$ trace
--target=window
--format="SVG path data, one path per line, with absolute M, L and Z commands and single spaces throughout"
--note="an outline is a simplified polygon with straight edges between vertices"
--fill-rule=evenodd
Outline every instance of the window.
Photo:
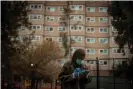
M 70 5 L 71 10 L 83 10 L 83 5 Z
M 40 40 L 40 36 L 31 36 L 30 39 L 31 37 L 32 41 L 36 41 Z
M 87 7 L 87 11 L 90 12 L 95 12 L 95 7 Z
M 100 16 L 99 21 L 105 23 L 103 22 L 108 22 L 108 18 L 106 17 L 101 17 Z
M 46 40 L 48 41 L 52 41 L 52 38 L 51 37 L 47 37 Z
M 23 40 L 23 36 L 18 36 L 17 39 L 18 40 L 22 41 Z
M 82 37 L 80 36 L 71 36 L 71 40 L 75 42 L 81 42 L 82 41 Z
M 35 10 L 41 10 L 42 9 L 42 5 L 40 4 L 31 4 L 30 7 L 30 9 Z
M 73 53 L 78 49 L 85 49 L 82 47 L 71 47 L 71 53 Z
M 108 38 L 99 38 L 99 42 L 103 44 L 108 43 Z
M 117 29 L 116 28 L 112 26 L 112 30 L 113 32 L 117 32 Z
M 70 28 L 72 31 L 81 31 L 83 28 L 83 26 L 77 25 L 75 26 L 71 25 Z
M 31 14 L 30 16 L 29 14 L 29 19 L 32 19 L 30 20 L 35 19 L 41 19 L 41 15 Z
M 36 30 L 41 30 L 41 25 L 31 25 L 31 29 Z
M 122 64 L 122 60 L 114 60 L 114 63 L 115 65 Z
M 21 30 L 25 30 L 25 27 L 23 26 L 20 27 Z
M 87 63 L 91 64 L 95 64 L 96 62 L 92 60 L 87 60 Z
M 62 42 L 62 37 L 58 37 L 57 41 L 58 39 L 58 42 Z
M 113 53 L 124 53 L 124 50 L 123 49 L 121 50 L 118 48 L 113 48 Z
M 96 30 L 92 27 L 87 27 L 86 30 L 87 33 L 94 33 L 95 31 Z
M 95 17 L 88 17 L 85 19 L 89 22 L 95 22 Z
M 48 6 L 47 9 L 48 11 L 53 12 L 55 11 L 55 7 Z
M 108 28 L 106 27 L 104 28 L 99 28 L 99 32 L 102 33 L 108 33 Z
M 126 60 L 122 60 L 122 65 L 127 65 L 128 62 Z
M 81 21 L 83 18 L 83 16 L 81 15 L 70 15 L 70 19 L 72 20 Z
M 115 37 L 112 37 L 112 42 L 115 43 Z
M 109 7 L 99 7 L 99 12 L 107 12 L 108 8 Z
M 53 31 L 54 29 L 54 28 L 50 26 L 46 26 L 45 29 L 47 31 Z
M 64 11 L 64 7 L 62 5 L 60 8 L 59 6 L 59 11 L 63 12 Z
M 86 52 L 89 54 L 95 54 L 95 49 L 89 48 L 91 49 L 87 49 Z
M 58 27 L 58 30 L 61 31 L 65 31 L 65 27 Z
M 46 19 L 48 21 L 54 21 L 55 19 L 55 17 L 53 16 L 47 16 Z
M 101 49 L 99 50 L 100 54 L 108 54 L 108 49 Z
M 86 41 L 89 43 L 95 43 L 95 38 L 86 38 Z
M 58 20 L 61 21 L 65 21 L 65 18 L 61 17 L 58 17 Z
M 105 60 L 99 60 L 99 64 L 102 65 L 107 65 L 107 61 Z

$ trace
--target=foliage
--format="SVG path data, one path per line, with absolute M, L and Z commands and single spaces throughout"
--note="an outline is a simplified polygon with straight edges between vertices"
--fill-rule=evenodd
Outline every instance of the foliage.
M 70 18 L 71 20 L 70 15 L 71 13 L 75 11 L 71 10 L 69 4 L 72 4 L 72 1 L 67 1 L 67 5 L 68 6 L 64 7 L 64 13 L 63 11 L 64 15 L 61 17 L 63 18 L 61 22 L 60 23 L 60 24 L 65 26 L 67 28 L 68 32 L 61 32 L 60 35 L 62 38 L 62 44 L 65 50 L 65 56 L 64 54 L 65 58 L 70 52 L 71 54 L 71 46 L 72 42 L 70 30 L 69 31 L 70 27 L 69 29 L 70 25 L 69 27 L 70 23 Z M 76 23 L 74 26 L 76 30 L 76 25 L 80 22 Z
M 112 24 L 114 27 L 115 28 L 116 28 L 118 32 L 115 38 L 116 43 L 119 45 L 120 50 L 122 50 L 126 44 L 127 46 L 128 44 L 128 48 L 131 54 L 133 54 L 133 2 L 129 1 L 123 2 L 125 1 L 113 1 L 109 7 L 109 8 L 108 12 L 111 17 L 112 15 Z M 117 66 L 117 68 L 115 70 L 115 74 L 117 75 L 121 75 L 125 76 L 132 84 L 133 78 L 133 72 L 132 74 L 133 68 L 133 55 L 130 61 L 129 59 L 129 64 L 127 65 L 121 65 Z
M 1 51 L 1 55 L 2 59 L 1 57 L 2 71 L 2 77 L 6 77 L 8 81 L 8 89 L 12 88 L 11 87 L 10 85 L 11 85 L 12 72 L 11 67 L 11 61 L 13 56 L 15 56 L 18 49 L 16 47 L 17 44 L 19 44 L 19 41 L 17 40 L 18 34 L 19 29 L 22 25 L 27 28 L 30 28 L 30 24 L 31 24 L 28 20 L 27 13 L 29 12 L 28 7 L 27 9 L 28 4 L 27 2 L 19 1 L 2 1 L 1 4 L 1 49 L 2 47 Z
M 38 76 L 44 77 L 47 76 L 51 76 L 51 73 L 53 72 L 46 73 L 49 71 L 53 70 L 54 68 L 59 69 L 55 67 L 57 67 L 57 66 L 53 64 L 51 66 L 47 67 L 48 64 L 52 62 L 50 61 L 54 61 L 54 62 L 58 60 L 56 59 L 60 59 L 62 56 L 61 50 L 60 49 L 57 44 L 57 43 L 49 41 L 45 41 L 41 44 L 37 44 L 35 47 L 35 45 L 31 45 L 29 49 L 23 54 L 23 52 L 16 54 L 18 55 L 18 59 L 13 58 L 15 59 L 13 60 L 12 61 L 12 66 L 14 70 L 14 73 L 20 75 L 30 76 L 31 72 L 34 71 L 35 71 L 37 77 Z M 30 65 L 33 64 L 33 66 Z M 15 65 L 14 63 L 15 61 Z M 52 70 L 49 70 L 50 69 Z
M 118 33 L 115 39 L 116 43 L 119 45 L 120 49 L 123 49 L 124 45 L 126 45 L 127 44 L 129 49 L 132 54 L 133 52 L 133 34 L 132 36 L 133 32 L 133 2 L 129 1 L 126 2 L 122 1 L 113 1 L 109 7 L 109 8 L 108 12 L 111 17 L 112 15 L 113 20 L 112 18 L 112 24 L 118 31 Z

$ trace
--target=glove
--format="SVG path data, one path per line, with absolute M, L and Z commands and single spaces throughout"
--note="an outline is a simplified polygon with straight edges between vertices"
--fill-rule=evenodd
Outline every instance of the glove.
M 90 72 L 86 70 L 83 70 L 79 73 L 86 75 Z
M 74 72 L 74 77 L 76 77 L 77 78 L 79 73 L 83 70 L 80 68 L 76 68 Z

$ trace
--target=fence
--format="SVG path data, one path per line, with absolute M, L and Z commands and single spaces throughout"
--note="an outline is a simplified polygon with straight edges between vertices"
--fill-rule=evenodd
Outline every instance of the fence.
M 128 80 L 127 79 L 123 77 L 115 76 L 115 72 L 114 70 L 118 64 L 127 64 L 129 59 L 125 58 L 116 58 L 100 59 L 96 58 L 95 60 L 88 60 L 86 61 L 87 63 L 90 67 L 90 74 L 92 77 L 92 82 L 88 84 L 87 85 L 87 89 L 128 89 L 130 88 L 130 84 L 128 82 L 127 84 Z

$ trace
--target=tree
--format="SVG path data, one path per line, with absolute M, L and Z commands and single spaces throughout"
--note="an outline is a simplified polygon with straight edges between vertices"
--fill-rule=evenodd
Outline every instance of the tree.
M 1 25 L 1 47 L 2 45 L 1 53 L 2 61 L 1 59 L 2 67 L 2 72 L 5 72 L 5 74 L 2 73 L 2 76 L 6 74 L 8 75 L 6 75 L 8 79 L 7 78 L 8 82 L 8 89 L 11 88 L 11 77 L 12 77 L 10 61 L 11 61 L 11 57 L 14 55 L 15 55 L 17 48 L 16 50 L 15 44 L 19 43 L 18 42 L 16 39 L 18 36 L 18 28 L 23 25 L 24 26 L 28 28 L 29 28 L 30 24 L 28 20 L 27 13 L 28 12 L 30 11 L 27 8 L 28 4 L 27 2 L 17 1 L 2 1 L 1 4 L 2 9 L 1 10 L 1 18 L 2 16 L 1 20 L 2 24 Z M 6 69 L 3 69 L 4 68 Z
M 128 44 L 128 48 L 131 54 L 133 54 L 133 2 L 131 1 L 125 1 L 127 2 L 121 1 L 113 1 L 109 7 L 109 8 L 108 12 L 111 17 L 112 17 L 112 25 L 116 28 L 118 32 L 116 37 L 115 38 L 116 43 L 119 45 L 120 50 L 122 50 L 126 44 L 127 46 Z M 127 69 L 122 68 L 122 66 L 120 66 L 118 67 L 119 73 L 121 72 L 122 75 L 124 73 L 128 80 L 129 79 L 132 83 L 133 79 L 133 73 L 130 71 L 133 71 L 133 55 L 131 60 L 129 60 L 129 63 L 127 67 L 125 68 Z M 123 70 L 125 71 L 120 71 L 122 70 Z
M 109 8 L 108 12 L 111 17 L 112 15 L 113 20 L 112 18 L 112 25 L 117 29 L 118 33 L 115 39 L 116 43 L 119 45 L 120 49 L 123 49 L 124 45 L 128 44 L 128 47 L 131 53 L 133 53 L 133 34 L 132 36 L 133 32 L 133 16 L 132 18 L 133 14 L 133 2 L 129 1 L 127 2 L 115 1 L 110 3 L 112 4 L 109 6 Z
M 72 40 L 73 41 L 71 38 L 70 25 L 70 19 L 73 19 L 69 17 L 71 16 L 69 15 L 73 12 L 75 11 L 73 10 L 71 10 L 70 5 L 71 3 L 72 5 L 72 1 L 67 1 L 67 6 L 63 8 L 64 10 L 63 11 L 64 15 L 62 17 L 62 21 L 60 23 L 62 26 L 63 24 L 64 28 L 65 26 L 68 31 L 69 32 L 62 32 L 60 33 L 60 37 L 62 37 L 62 44 L 65 50 L 65 54 L 64 57 L 66 57 L 69 53 L 71 58 L 71 44 L 73 44 Z M 76 26 L 80 23 L 78 21 L 77 23 L 73 25 L 76 30 Z
M 64 53 L 62 53 L 56 42 L 49 41 L 45 41 L 40 44 L 35 44 L 37 45 L 33 44 L 34 45 L 30 44 L 30 45 L 26 52 L 18 52 L 17 57 L 16 59 L 16 55 L 11 62 L 12 64 L 12 68 L 14 71 L 13 73 L 20 76 L 28 77 L 32 79 L 32 88 L 34 88 L 35 80 L 36 79 L 44 78 L 45 80 L 49 80 L 52 78 L 50 77 L 56 78 L 56 76 L 60 71 L 60 66 L 56 64 L 59 64 L 55 62 L 58 60 L 56 59 L 58 59 L 62 58 Z M 14 63 L 15 61 L 15 65 Z

